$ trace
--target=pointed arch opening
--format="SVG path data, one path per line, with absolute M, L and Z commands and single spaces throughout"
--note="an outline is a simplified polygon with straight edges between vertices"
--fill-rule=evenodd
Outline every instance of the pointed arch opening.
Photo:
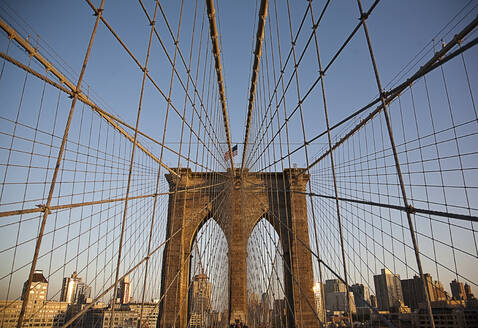
M 213 218 L 209 218 L 198 227 L 191 246 L 190 272 L 190 276 L 188 296 L 188 327 L 214 327 L 222 324 L 226 322 L 229 309 L 229 264 L 228 255 L 229 249 L 226 237 L 222 229 Z
M 286 320 L 287 302 L 284 281 L 284 267 L 283 258 L 284 254 L 281 242 L 280 237 L 270 222 L 262 217 L 256 224 L 249 237 L 247 245 L 247 320 L 249 327 L 261 327 L 266 324 L 274 323 L 277 326 L 283 326 Z

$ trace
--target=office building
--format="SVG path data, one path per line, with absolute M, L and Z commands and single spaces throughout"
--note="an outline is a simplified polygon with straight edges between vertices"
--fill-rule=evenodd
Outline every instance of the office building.
M 353 292 L 332 292 L 327 294 L 327 298 L 326 309 L 329 311 L 336 312 L 336 311 L 356 313 L 356 310 Z M 348 300 L 347 298 L 348 295 Z
M 415 275 L 413 278 L 401 280 L 401 285 L 403 294 L 403 298 L 405 305 L 409 306 L 413 311 L 417 309 L 420 303 L 426 303 L 426 295 L 424 291 L 423 286 L 422 279 L 418 276 Z M 434 300 L 433 289 L 433 283 L 430 274 L 424 274 L 425 281 L 430 295 L 430 301 Z
M 137 328 L 139 318 L 136 312 L 131 310 L 131 308 L 127 305 L 118 305 L 113 304 L 115 307 L 113 320 L 111 320 L 111 313 L 112 315 L 111 307 L 99 308 L 93 308 L 88 311 L 85 316 L 84 320 L 82 324 L 84 327 L 101 328 L 109 328 L 111 322 L 111 327 L 116 328 Z
M 374 275 L 374 280 L 378 309 L 383 311 L 398 312 L 402 306 L 403 302 L 403 296 L 400 278 L 398 274 L 391 273 L 388 269 L 385 268 L 381 270 L 381 275 Z
M 154 302 L 145 302 L 143 305 L 143 311 L 141 319 L 141 327 L 156 327 L 157 320 L 159 311 L 159 299 L 157 302 L 153 301 Z M 137 303 L 129 303 L 130 310 L 136 313 L 139 322 L 141 314 L 141 302 Z
M 262 311 L 261 316 L 262 322 L 270 322 L 270 313 L 271 305 L 270 298 L 269 294 L 265 293 L 264 292 L 261 296 L 261 309 Z
M 409 306 L 413 311 L 417 309 L 421 303 L 426 303 L 426 295 L 423 288 L 423 283 L 420 277 L 415 275 L 413 278 L 401 280 L 402 291 L 405 305 Z M 430 297 L 430 302 L 442 300 L 446 300 L 447 296 L 442 284 L 438 281 L 434 281 L 429 273 L 425 273 L 424 276 L 426 284 Z
M 451 283 L 450 281 L 450 286 L 452 294 L 452 299 L 457 300 L 466 300 L 466 295 L 463 283 L 458 281 L 455 278 Z
M 373 308 L 377 308 L 377 299 L 375 295 L 370 295 L 370 303 Z
M 127 275 L 120 281 L 118 290 L 117 291 L 117 302 L 121 303 L 122 304 L 128 304 L 130 301 L 130 280 L 128 275 Z
M 271 318 L 272 319 L 272 323 L 271 327 L 273 328 L 286 327 L 287 319 L 287 313 L 286 300 L 284 299 L 275 299 L 273 302 L 273 306 Z
M 78 304 L 83 304 L 87 303 L 91 301 L 90 294 L 91 296 L 91 287 L 89 286 L 85 283 L 84 282 L 80 282 L 77 286 L 74 301 Z
M 355 303 L 356 308 L 370 308 L 367 304 L 368 302 L 369 306 L 371 302 L 370 299 L 370 292 L 368 287 L 363 285 L 364 284 L 355 284 L 351 286 L 352 293 L 353 292 Z
M 249 325 L 255 326 L 259 326 L 261 324 L 262 320 L 261 316 L 262 312 L 262 307 L 259 294 L 253 292 L 248 294 L 247 311 L 247 318 Z
M 432 310 L 436 328 L 463 328 L 478 327 L 478 308 L 477 304 L 468 304 L 467 306 L 465 300 L 454 300 L 446 299 L 448 300 L 435 301 L 431 303 Z M 431 327 L 428 318 L 428 316 L 425 304 L 421 304 L 416 313 L 411 314 L 414 320 L 414 327 L 427 328 Z
M 325 294 L 332 292 L 344 292 L 346 291 L 346 287 L 344 283 L 338 279 L 328 279 L 330 280 L 326 280 L 325 287 Z
M 68 303 L 55 301 L 46 301 L 40 305 L 39 303 L 33 304 L 29 299 L 24 318 L 23 327 L 49 327 L 58 328 L 63 326 L 65 322 L 65 317 L 68 306 Z M 0 327 L 5 328 L 16 328 L 23 301 L 19 300 L 12 301 L 8 300 L 0 300 Z
M 43 274 L 42 270 L 35 270 L 33 276 L 31 286 L 29 290 L 29 297 L 24 318 L 23 327 L 61 327 L 65 322 L 65 315 L 69 304 L 65 302 L 51 301 L 47 301 L 48 286 L 48 282 Z M 17 324 L 27 286 L 27 280 L 24 284 L 22 295 L 22 300 L 4 300 L 0 301 L 0 326 L 6 328 L 15 328 Z
M 325 309 L 329 311 L 338 311 L 342 310 L 336 308 L 341 306 L 337 304 L 343 303 L 345 299 L 346 285 L 337 279 L 330 279 L 326 281 L 324 287 L 325 305 Z
M 201 328 L 205 327 L 207 314 L 209 313 L 211 306 L 210 302 L 211 294 L 211 284 L 205 274 L 199 274 L 194 277 L 190 288 L 189 303 L 189 327 L 196 328 Z
M 353 293 L 347 291 L 346 285 L 341 281 L 337 279 L 331 279 L 326 281 L 324 289 L 325 291 L 325 309 L 328 311 L 337 311 L 350 312 L 355 313 L 356 311 Z
M 322 283 L 318 282 L 316 282 L 313 287 L 314 295 L 315 306 L 315 310 L 321 322 L 325 322 L 325 315 L 324 292 L 324 288 Z
M 86 283 L 82 282 L 82 278 L 78 276 L 76 271 L 69 277 L 65 277 L 63 280 L 62 288 L 61 292 L 60 301 L 65 302 L 69 304 L 82 304 L 86 303 L 88 298 L 90 297 L 91 289 Z
M 471 300 L 475 298 L 473 293 L 472 293 L 470 285 L 467 283 L 464 284 L 464 289 L 466 297 L 467 300 Z
M 77 303 L 73 301 L 76 293 L 76 288 L 78 284 L 81 280 L 82 279 L 77 276 L 77 274 L 75 270 L 71 276 L 72 277 L 64 277 L 62 287 L 60 300 L 66 302 L 70 304 Z
M 436 301 L 441 301 L 450 299 L 448 294 L 444 289 L 443 284 L 439 281 L 438 280 L 434 282 L 434 288 L 433 293 L 434 291 L 434 297 Z
M 42 270 L 35 270 L 33 275 L 31 284 L 29 292 L 29 303 L 34 304 L 40 304 L 47 300 L 48 286 L 48 282 L 44 276 Z M 23 300 L 26 292 L 28 281 L 27 279 L 24 284 L 22 292 L 22 296 L 21 299 Z

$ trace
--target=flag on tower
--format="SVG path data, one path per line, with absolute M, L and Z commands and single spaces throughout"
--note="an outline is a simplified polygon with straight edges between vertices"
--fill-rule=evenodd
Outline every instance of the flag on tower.
M 238 153 L 238 146 L 236 145 L 232 147 L 232 157 L 236 156 Z M 227 151 L 224 156 L 224 160 L 227 161 L 230 159 L 230 155 L 229 151 Z

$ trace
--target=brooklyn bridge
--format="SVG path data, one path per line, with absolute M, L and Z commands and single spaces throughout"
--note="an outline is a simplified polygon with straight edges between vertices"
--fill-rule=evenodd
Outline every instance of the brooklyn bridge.
M 1 0 L 0 5 L 0 327 L 258 327 L 478 327 L 478 115 L 478 1 L 282 0 L 231 1 L 197 0 L 184 1 L 134 0 L 23 1 Z

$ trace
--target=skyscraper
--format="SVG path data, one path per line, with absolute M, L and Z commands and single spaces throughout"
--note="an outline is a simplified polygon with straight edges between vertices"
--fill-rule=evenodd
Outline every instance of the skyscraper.
M 435 300 L 446 300 L 449 298 L 447 293 L 444 289 L 443 284 L 439 281 L 438 280 L 434 282 L 434 292 Z
M 351 289 L 354 295 L 355 304 L 357 308 L 367 308 L 369 307 L 366 303 L 370 304 L 370 294 L 369 289 L 368 287 L 363 285 L 364 284 L 355 284 L 351 286 Z
M 403 293 L 404 303 L 408 306 L 413 310 L 417 309 L 421 303 L 426 303 L 426 296 L 423 289 L 423 284 L 421 279 L 419 276 L 415 276 L 411 279 L 407 279 L 401 280 L 401 284 Z M 424 276 L 430 297 L 430 301 L 444 300 L 446 299 L 446 295 L 442 285 L 439 281 L 434 281 L 429 273 L 425 273 Z
M 328 279 L 330 280 L 326 280 L 325 287 L 325 293 L 338 292 L 344 292 L 346 291 L 346 287 L 344 283 L 338 279 Z
M 39 305 L 46 301 L 47 297 L 48 289 L 48 282 L 44 276 L 42 270 L 35 270 L 33 275 L 31 284 L 29 292 L 30 293 L 29 300 L 29 304 L 37 304 Z M 27 286 L 28 281 L 25 281 L 24 285 L 21 299 L 23 300 L 26 292 Z
M 128 275 L 126 275 L 120 282 L 119 287 L 117 293 L 117 298 L 121 304 L 128 304 L 130 301 L 130 280 Z
M 319 318 L 321 322 L 325 322 L 325 310 L 324 297 L 323 293 L 324 291 L 323 284 L 319 282 L 315 282 L 313 289 L 314 293 L 315 309 Z
M 254 292 L 250 292 L 252 293 L 248 293 L 247 310 L 247 316 L 249 324 L 253 326 L 259 326 L 261 323 L 261 311 L 262 313 L 260 298 L 259 294 L 258 294 Z
M 82 304 L 87 303 L 91 293 L 91 287 L 85 283 L 83 282 L 79 282 L 76 289 L 75 299 L 75 303 L 80 304 Z
M 465 293 L 467 301 L 468 300 L 470 300 L 475 298 L 471 290 L 471 288 L 469 284 L 467 283 L 465 283 L 464 288 Z
M 61 327 L 65 322 L 65 317 L 68 306 L 68 303 L 55 301 L 47 299 L 48 289 L 48 282 L 44 275 L 42 270 L 35 270 L 33 275 L 31 285 L 27 291 L 28 280 L 24 283 L 22 295 L 22 300 L 0 300 L 0 326 L 3 328 L 15 328 L 20 314 L 25 296 L 28 292 L 29 298 L 24 312 L 25 318 L 22 327 Z
M 332 311 L 342 311 L 347 312 L 351 311 L 352 313 L 356 313 L 354 298 L 352 292 L 348 292 L 345 284 L 341 281 L 337 279 L 326 280 L 325 289 L 325 306 L 327 310 Z
M 385 268 L 381 270 L 381 275 L 374 275 L 374 279 L 375 289 L 378 305 L 378 309 L 381 310 L 393 312 L 398 310 L 403 302 L 403 296 L 401 284 L 399 275 L 391 273 L 388 269 Z
M 190 290 L 190 308 L 189 327 L 205 327 L 205 322 L 206 314 L 210 311 L 211 303 L 210 305 L 211 291 L 211 284 L 208 280 L 207 275 L 203 274 L 199 274 L 194 276 Z
M 375 295 L 370 295 L 370 303 L 373 308 L 377 308 L 377 299 Z
M 426 302 L 426 294 L 424 293 L 422 279 L 418 276 L 415 275 L 413 278 L 401 280 L 401 284 L 403 295 L 405 305 L 409 306 L 412 310 L 416 310 L 419 304 Z M 430 300 L 433 301 L 433 282 L 431 278 L 430 274 L 426 273 L 424 276 L 427 287 L 430 293 Z
M 271 307 L 270 295 L 268 293 L 264 292 L 261 296 L 261 300 L 262 316 L 262 322 L 269 322 L 270 320 L 270 311 L 269 311 Z
M 275 299 L 273 302 L 272 319 L 271 317 L 272 321 L 271 327 L 274 328 L 278 328 L 285 327 L 286 325 L 287 315 L 286 317 L 287 309 L 287 303 L 285 299 Z
M 75 270 L 71 276 L 72 277 L 64 277 L 62 287 L 60 301 L 67 302 L 70 304 L 74 303 L 73 302 L 76 291 L 76 287 L 79 281 L 81 281 L 81 278 L 78 278 L 77 273 Z
M 82 282 L 82 278 L 78 276 L 77 272 L 75 270 L 71 276 L 72 277 L 64 277 L 62 287 L 60 301 L 69 303 L 70 304 L 86 303 L 86 301 L 90 296 L 91 289 L 86 283 Z
M 451 283 L 450 281 L 450 286 L 452 294 L 452 298 L 456 300 L 466 300 L 466 295 L 463 283 L 458 281 L 455 278 Z

